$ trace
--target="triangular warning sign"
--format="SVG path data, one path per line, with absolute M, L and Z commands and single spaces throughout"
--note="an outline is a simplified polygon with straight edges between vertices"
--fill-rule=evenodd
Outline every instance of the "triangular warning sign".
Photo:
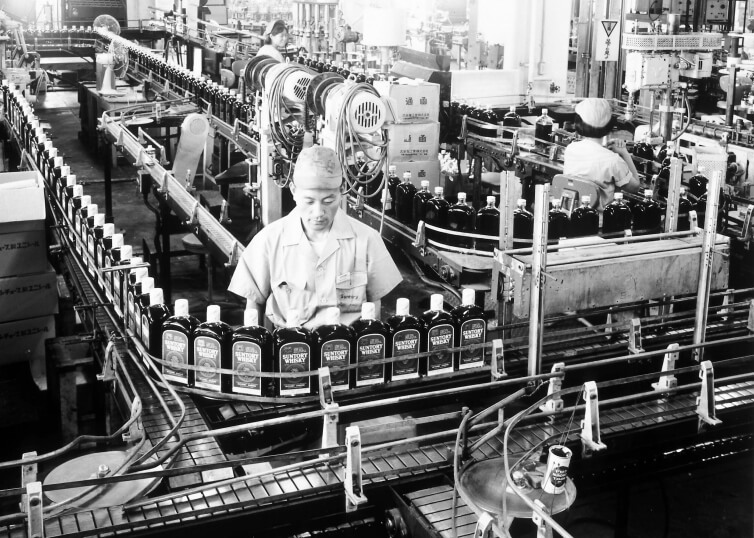
M 611 34 L 617 24 L 617 21 L 613 20 L 602 20 L 602 25 L 608 37 L 610 37 Z

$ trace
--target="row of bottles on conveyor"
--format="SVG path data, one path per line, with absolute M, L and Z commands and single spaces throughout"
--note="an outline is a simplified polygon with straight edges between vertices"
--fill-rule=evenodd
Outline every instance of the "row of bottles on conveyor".
M 360 318 L 349 325 L 341 324 L 339 308 L 328 308 L 325 324 L 314 330 L 303 328 L 297 310 L 288 310 L 286 326 L 271 332 L 260 325 L 257 311 L 251 308 L 245 312 L 243 326 L 234 329 L 222 321 L 220 307 L 212 305 L 207 308 L 206 321 L 202 322 L 190 315 L 188 301 L 181 299 L 176 302 L 172 316 L 167 305 L 157 303 L 162 297 L 159 291 L 152 290 L 152 304 L 142 314 L 142 338 L 151 355 L 162 358 L 164 375 L 170 382 L 220 393 L 234 393 L 258 396 L 295 396 L 317 394 L 317 376 L 271 378 L 256 375 L 259 371 L 269 373 L 291 373 L 315 371 L 322 366 L 330 367 L 332 388 L 336 391 L 480 367 L 484 365 L 483 343 L 486 339 L 486 323 L 482 308 L 476 305 L 474 290 L 465 288 L 461 305 L 447 312 L 444 308 L 442 295 L 432 295 L 429 310 L 417 316 L 411 314 L 409 300 L 404 298 L 397 299 L 396 313 L 383 322 L 376 317 L 374 303 L 363 303 Z M 375 364 L 371 362 L 428 352 L 428 356 Z M 465 348 L 456 352 L 445 351 L 459 345 Z M 338 370 L 349 365 L 358 366 L 349 370 Z M 190 370 L 185 365 L 205 368 Z M 221 373 L 220 368 L 234 373 Z
M 130 306 L 134 304 L 133 285 L 140 277 L 146 276 L 146 268 L 102 272 L 101 269 L 142 264 L 142 258 L 133 255 L 133 248 L 124 242 L 123 234 L 116 233 L 113 222 L 106 222 L 106 216 L 97 203 L 92 202 L 92 197 L 86 194 L 83 187 L 45 133 L 31 107 L 20 92 L 2 81 L 3 103 L 8 118 L 15 131 L 20 134 L 24 148 L 35 162 L 49 189 L 58 201 L 62 212 L 67 218 L 67 234 L 71 248 L 77 253 L 82 265 L 112 304 L 117 314 L 125 317 L 131 311 Z M 142 297 L 142 302 L 146 301 L 147 297 Z
M 23 34 L 25 42 L 30 46 L 37 44 L 43 44 L 47 41 L 51 42 L 63 39 L 80 40 L 88 40 L 97 39 L 100 35 L 90 26 L 54 26 L 56 27 L 36 28 L 28 27 L 24 30 Z
M 475 102 L 468 102 L 464 100 L 452 101 L 450 107 L 450 129 L 454 137 L 460 136 L 462 117 L 464 116 L 489 124 L 489 127 L 472 125 L 466 125 L 470 131 L 484 136 L 497 137 L 497 126 L 501 125 L 504 127 L 516 128 L 521 127 L 521 118 L 517 111 L 517 106 L 510 106 L 508 110 L 504 112 L 494 109 L 488 105 L 484 107 L 480 106 Z M 503 132 L 503 138 L 511 138 L 513 134 Z

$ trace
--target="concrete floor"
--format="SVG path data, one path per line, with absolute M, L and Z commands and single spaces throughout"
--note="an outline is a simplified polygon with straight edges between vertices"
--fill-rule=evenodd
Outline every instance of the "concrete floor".
M 585 537 L 621 536 L 635 538 L 745 538 L 754 536 L 754 480 L 752 460 L 750 454 L 707 462 L 702 466 L 660 476 L 628 485 L 613 485 L 583 493 L 566 515 L 566 521 L 575 536 Z M 104 204 L 103 166 L 100 156 L 88 153 L 76 138 L 79 130 L 78 105 L 75 92 L 52 92 L 38 114 L 51 125 L 56 145 L 95 202 Z M 151 242 L 154 231 L 154 216 L 144 206 L 136 190 L 134 169 L 126 165 L 113 170 L 113 204 L 116 229 L 125 234 L 126 242 L 132 244 L 136 253 L 141 253 L 142 238 Z M 203 310 L 206 305 L 206 272 L 200 268 L 196 257 L 183 257 L 172 261 L 174 298 L 188 298 L 193 312 L 203 318 Z M 412 299 L 412 311 L 427 309 L 430 289 L 414 274 L 408 261 L 399 253 L 393 253 L 404 275 L 404 282 L 383 301 L 383 316 L 392 313 L 397 297 L 406 296 Z M 627 534 L 616 534 L 614 527 L 618 492 L 625 488 L 630 488 Z M 240 324 L 242 307 L 224 304 L 223 319 L 232 324 Z M 224 291 L 228 276 L 218 269 L 214 283 L 218 298 L 225 300 Z M 523 521 L 517 536 L 534 536 L 533 526 Z M 180 234 L 172 239 L 175 248 L 180 248 Z M 248 211 L 243 207 L 235 207 L 236 211 Z

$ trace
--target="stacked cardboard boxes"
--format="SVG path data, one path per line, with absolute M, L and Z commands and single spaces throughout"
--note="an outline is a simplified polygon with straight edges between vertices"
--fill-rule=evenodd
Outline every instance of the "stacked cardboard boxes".
M 0 365 L 14 362 L 38 360 L 45 361 L 45 340 L 55 336 L 54 315 L 57 311 L 57 290 L 55 273 L 48 265 L 45 225 L 45 199 L 42 178 L 37 172 L 15 172 L 0 174 Z
M 440 184 L 440 162 L 438 158 L 440 137 L 439 111 L 440 101 L 440 86 L 437 84 L 407 79 L 400 79 L 396 81 L 376 81 L 374 86 L 385 101 L 388 109 L 388 121 L 386 125 L 388 137 L 388 161 L 390 165 L 395 165 L 397 174 L 400 179 L 406 171 L 411 172 L 414 184 L 419 187 L 421 180 L 430 181 L 430 191 Z

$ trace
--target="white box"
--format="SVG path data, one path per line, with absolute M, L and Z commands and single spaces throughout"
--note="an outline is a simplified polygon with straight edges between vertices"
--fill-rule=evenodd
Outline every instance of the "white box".
M 439 120 L 440 88 L 439 84 L 409 79 L 399 79 L 399 83 L 386 81 L 375 81 L 374 86 L 388 105 L 387 121 L 398 123 L 416 123 L 435 122 Z
M 0 174 L 0 219 L 0 223 L 8 223 L 43 220 L 46 218 L 44 190 L 42 178 L 39 173 L 31 171 L 29 172 L 12 172 Z
M 439 151 L 440 122 L 429 122 L 431 123 L 389 124 L 385 125 L 388 136 L 388 159 L 391 164 L 395 164 L 399 162 L 418 161 L 429 161 L 437 158 Z
M 422 180 L 428 180 L 430 192 L 437 186 L 445 186 L 440 184 L 441 175 L 440 172 L 440 162 L 438 158 L 433 160 L 425 161 L 395 162 L 390 164 L 395 165 L 398 178 L 402 179 L 404 172 L 411 172 L 412 176 L 412 183 L 419 189 Z

